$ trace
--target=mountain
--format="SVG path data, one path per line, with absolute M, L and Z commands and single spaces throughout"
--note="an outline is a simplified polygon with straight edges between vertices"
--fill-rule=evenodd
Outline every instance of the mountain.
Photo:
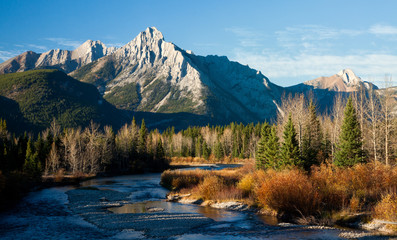
M 283 89 L 269 81 L 269 79 L 259 72 L 236 62 L 229 61 L 227 57 L 211 56 L 198 56 L 189 51 L 184 50 L 172 43 L 165 41 L 162 33 L 155 28 L 151 27 L 142 32 L 133 40 L 113 53 L 84 66 L 69 74 L 81 81 L 94 84 L 109 102 L 121 109 L 161 113 L 171 113 L 184 112 L 208 116 L 213 118 L 247 122 L 264 120 L 275 116 L 277 106 L 276 102 L 281 96 Z
M 337 94 L 345 98 L 347 98 L 352 93 L 360 89 L 366 91 L 372 87 L 374 89 L 379 89 L 376 85 L 364 81 L 359 77 L 350 69 L 343 69 L 338 73 L 328 77 L 321 77 L 308 81 L 304 82 L 300 84 L 285 88 L 287 94 L 293 94 L 302 93 L 308 96 L 312 96 L 316 102 L 318 106 L 320 112 L 323 112 L 331 110 L 333 105 L 334 99 Z
M 89 84 L 83 83 L 70 77 L 63 72 L 56 70 L 33 70 L 20 73 L 13 73 L 0 75 L 0 117 L 6 120 L 11 131 L 20 133 L 21 131 L 28 130 L 39 131 L 47 128 L 54 119 L 63 127 L 69 127 L 86 126 L 90 123 L 91 119 L 95 122 L 104 125 L 113 125 L 116 129 L 130 119 L 122 112 L 104 100 L 95 87 Z
M 42 54 L 37 54 L 33 52 L 26 52 L 5 62 L 0 65 L 0 73 L 24 71 L 29 69 L 46 68 L 57 68 L 67 73 L 72 77 L 95 86 L 104 99 L 115 106 L 122 112 L 130 117 L 133 115 L 138 119 L 146 118 L 148 125 L 161 128 L 167 125 L 173 125 L 180 128 L 192 124 L 202 125 L 207 123 L 216 124 L 222 124 L 234 121 L 247 123 L 275 119 L 283 94 L 293 94 L 302 93 L 313 96 L 322 112 L 332 109 L 332 104 L 336 95 L 348 96 L 360 87 L 378 89 L 373 84 L 362 81 L 351 69 L 345 69 L 332 76 L 317 78 L 291 87 L 283 88 L 274 84 L 260 72 L 236 62 L 231 61 L 225 56 L 200 56 L 166 41 L 162 33 L 153 26 L 140 33 L 131 41 L 121 48 L 108 48 L 99 41 L 87 41 L 78 48 L 72 51 L 60 50 L 52 50 Z
M 329 77 L 320 77 L 303 83 L 304 85 L 313 87 L 313 89 L 326 89 L 330 91 L 339 92 L 351 92 L 355 91 L 362 86 L 368 89 L 372 83 L 365 82 L 359 77 L 355 75 L 355 73 L 350 69 L 343 69 L 338 73 Z
M 83 44 L 73 51 L 56 49 L 40 54 L 30 51 L 25 52 L 0 64 L 0 74 L 8 73 L 21 72 L 37 68 L 48 68 L 48 67 L 60 69 L 68 73 L 73 71 L 104 56 L 108 55 L 115 51 L 114 47 L 107 48 L 102 42 L 98 41 L 87 40 Z

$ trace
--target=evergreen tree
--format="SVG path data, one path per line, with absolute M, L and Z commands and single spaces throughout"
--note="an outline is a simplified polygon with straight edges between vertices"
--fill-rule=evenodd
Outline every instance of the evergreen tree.
M 219 160 L 220 159 L 224 157 L 224 155 L 222 145 L 220 141 L 217 141 L 217 142 L 214 147 L 214 154 L 215 158 Z
M 206 141 L 204 140 L 202 144 L 202 157 L 207 160 L 208 160 L 210 153 L 210 152 L 207 145 Z
M 157 144 L 156 149 L 155 159 L 158 160 L 163 160 L 165 156 L 165 155 L 162 142 L 161 138 L 160 138 Z
M 146 141 L 148 133 L 147 130 L 144 119 L 142 119 L 141 127 L 139 131 L 138 149 L 139 154 L 143 154 L 146 153 Z
M 23 166 L 23 171 L 33 178 L 35 179 L 39 179 L 41 176 L 41 164 L 38 158 L 38 153 L 34 151 L 32 145 L 30 137 L 27 144 L 25 162 Z
M 283 165 L 286 166 L 301 166 L 301 161 L 299 151 L 299 145 L 296 137 L 297 135 L 296 131 L 293 124 L 291 115 L 290 113 L 287 124 L 285 126 L 283 134 L 284 141 L 281 148 L 281 153 L 280 153 Z
M 256 165 L 257 169 L 263 169 L 265 166 L 266 157 L 265 154 L 265 149 L 269 139 L 269 137 L 271 130 L 270 125 L 267 123 L 265 123 L 262 128 L 261 135 L 261 137 L 257 145 L 256 158 Z
M 265 152 L 266 162 L 265 167 L 268 168 L 278 169 L 281 167 L 280 150 L 279 137 L 278 139 L 277 133 L 276 126 L 273 125 L 271 128 L 271 132 L 270 132 L 268 141 L 266 145 Z
M 360 126 L 356 115 L 356 111 L 353 105 L 351 97 L 349 98 L 344 112 L 344 117 L 341 129 L 341 133 L 339 139 L 338 147 L 335 156 L 335 165 L 344 167 L 348 166 L 352 166 L 360 162 L 364 162 L 364 158 L 362 148 L 362 140 Z
M 322 145 L 322 138 L 323 138 L 321 129 L 320 122 L 317 117 L 316 108 L 312 101 L 310 101 L 309 106 L 309 118 L 307 124 L 304 129 L 302 149 L 302 153 L 303 167 L 308 171 L 313 164 L 319 164 L 318 157 L 317 156 L 321 149 Z

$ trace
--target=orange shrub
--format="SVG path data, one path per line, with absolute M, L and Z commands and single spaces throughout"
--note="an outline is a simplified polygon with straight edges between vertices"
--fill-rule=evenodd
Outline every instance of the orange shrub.
M 374 209 L 375 217 L 386 220 L 391 221 L 397 221 L 397 194 L 387 194 L 383 196 L 381 201 L 376 205 Z
M 303 171 L 296 169 L 286 170 L 278 172 L 270 170 L 266 172 L 267 177 L 257 190 L 258 202 L 264 206 L 268 207 L 280 213 L 284 213 L 299 216 L 308 216 L 317 213 L 319 207 L 320 199 L 308 177 Z
M 225 186 L 223 181 L 219 177 L 211 175 L 204 178 L 204 179 L 198 186 L 199 193 L 202 199 L 207 200 L 214 200 L 218 192 L 222 190 Z

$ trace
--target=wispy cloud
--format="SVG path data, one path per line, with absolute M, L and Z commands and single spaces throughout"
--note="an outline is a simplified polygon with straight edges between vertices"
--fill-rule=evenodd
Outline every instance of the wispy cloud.
M 361 78 L 383 79 L 384 74 L 388 74 L 397 75 L 397 49 L 389 45 L 378 44 L 378 40 L 397 40 L 397 27 L 389 25 L 376 24 L 366 28 L 356 29 L 349 29 L 345 28 L 341 29 L 318 25 L 305 25 L 288 27 L 274 32 L 275 39 L 270 46 L 253 47 L 248 44 L 242 44 L 244 39 L 258 39 L 258 35 L 256 31 L 237 28 L 231 28 L 227 30 L 233 32 L 241 44 L 234 49 L 232 59 L 254 68 L 260 70 L 272 80 L 276 83 L 286 86 L 294 84 L 321 76 L 329 76 L 334 74 L 345 68 L 352 68 Z
M 396 75 L 397 73 L 397 56 L 395 55 L 378 54 L 356 55 L 336 56 L 338 55 L 306 55 L 288 56 L 276 54 L 266 55 L 262 55 L 254 53 L 250 53 L 245 51 L 239 51 L 236 55 L 236 60 L 242 63 L 247 64 L 254 68 L 262 70 L 270 79 L 274 78 L 295 80 L 295 83 L 305 80 L 309 80 L 321 76 L 330 76 L 345 68 L 351 68 L 363 78 L 370 78 L 381 79 L 386 73 Z M 290 85 L 291 83 L 276 82 L 279 84 L 284 85 Z
M 68 47 L 72 47 L 74 49 L 78 47 L 83 43 L 82 41 L 78 41 L 65 38 L 45 38 L 45 40 L 51 41 L 56 43 L 56 44 Z
M 1 61 L 5 61 L 22 53 L 23 51 L 16 50 L 12 50 L 6 51 L 0 50 L 0 59 Z
M 369 33 L 377 35 L 397 35 L 397 27 L 389 25 L 376 24 L 376 25 L 371 26 L 369 30 Z
M 47 51 L 45 50 L 49 49 L 45 46 L 33 44 L 29 44 L 27 45 L 29 48 L 33 48 L 38 49 L 43 51 Z
M 245 47 L 257 47 L 262 46 L 261 42 L 265 36 L 261 33 L 247 28 L 236 27 L 232 27 L 230 28 L 226 28 L 225 31 L 233 33 L 237 38 L 240 44 L 240 46 Z

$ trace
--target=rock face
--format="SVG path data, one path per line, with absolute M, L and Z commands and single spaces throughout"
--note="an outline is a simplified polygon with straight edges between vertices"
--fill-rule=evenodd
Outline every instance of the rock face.
M 205 57 L 195 55 L 190 51 L 186 51 L 165 40 L 161 32 L 152 27 L 142 32 L 133 40 L 113 53 L 81 68 L 70 74 L 80 80 L 95 84 L 107 100 L 120 108 L 139 111 L 171 113 L 180 112 L 186 112 L 246 122 L 263 120 L 275 114 L 277 108 L 276 103 L 282 92 L 282 88 L 273 84 L 263 75 L 259 72 L 236 62 L 229 61 L 226 57 L 210 56 Z
M 361 78 L 356 76 L 354 72 L 350 69 L 343 69 L 338 73 L 329 77 L 320 77 L 303 83 L 304 85 L 311 86 L 315 89 L 325 89 L 330 91 L 339 92 L 352 92 L 357 90 L 361 85 L 368 89 L 370 87 L 371 83 L 364 82 Z
M 0 74 L 27 71 L 36 68 L 45 68 L 47 67 L 58 68 L 68 73 L 102 57 L 110 54 L 115 51 L 114 47 L 107 48 L 102 42 L 98 41 L 87 40 L 87 41 L 73 51 L 56 49 L 40 54 L 30 51 L 21 54 L 0 64 Z

